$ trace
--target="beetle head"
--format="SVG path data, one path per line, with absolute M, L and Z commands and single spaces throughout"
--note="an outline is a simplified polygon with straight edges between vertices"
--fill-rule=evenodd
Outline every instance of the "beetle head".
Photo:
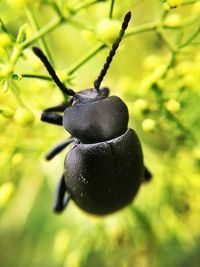
M 73 106 L 77 104 L 83 104 L 95 102 L 103 99 L 107 97 L 108 95 L 109 89 L 105 87 L 98 90 L 92 89 L 94 88 L 86 89 L 76 93 L 73 97 L 71 102 Z

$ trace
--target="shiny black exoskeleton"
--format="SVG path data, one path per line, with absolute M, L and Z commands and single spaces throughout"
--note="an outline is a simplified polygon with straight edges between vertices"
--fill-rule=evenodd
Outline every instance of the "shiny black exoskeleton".
M 114 55 L 125 32 L 132 14 L 129 11 L 125 16 L 120 33 L 117 39 L 114 43 L 107 58 L 103 68 L 98 78 L 94 83 L 94 88 L 81 91 L 76 93 L 71 89 L 65 87 L 56 74 L 43 52 L 38 48 L 33 48 L 34 52 L 42 61 L 55 82 L 64 93 L 71 96 L 69 102 L 64 103 L 55 107 L 49 108 L 43 111 L 41 119 L 46 122 L 64 126 L 64 128 L 72 135 L 68 140 L 58 145 L 47 154 L 46 159 L 50 160 L 68 145 L 73 142 L 74 144 L 66 156 L 64 164 L 64 172 L 60 180 L 56 194 L 54 211 L 61 212 L 66 206 L 70 198 L 83 210 L 90 213 L 102 215 L 108 214 L 120 209 L 130 203 L 136 194 L 143 180 L 149 180 L 151 176 L 150 172 L 144 167 L 142 149 L 138 138 L 136 134 L 132 129 L 128 129 L 128 110 L 126 105 L 121 99 L 116 96 L 109 96 L 109 88 L 100 88 L 100 85 L 108 69 Z M 63 116 L 58 114 L 58 112 L 64 112 Z

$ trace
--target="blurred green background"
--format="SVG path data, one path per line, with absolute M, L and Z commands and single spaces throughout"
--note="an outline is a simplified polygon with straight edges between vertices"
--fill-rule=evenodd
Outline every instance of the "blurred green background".
M 20 0 L 0 1 L 0 145 L 0 267 L 46 267 L 89 267 L 93 266 L 106 267 L 171 267 L 200 266 L 200 146 L 198 141 L 200 134 L 200 49 L 198 36 L 200 29 L 200 1 L 118 0 L 114 1 Z M 45 162 L 44 155 L 51 147 L 70 136 L 62 128 L 40 122 L 40 114 L 43 109 L 58 104 L 63 100 L 63 96 L 53 83 L 42 65 L 32 52 L 31 47 L 36 45 L 42 48 L 48 56 L 63 81 L 76 91 L 91 88 L 103 65 L 111 44 L 115 38 L 124 15 L 128 10 L 132 11 L 132 20 L 120 47 L 102 84 L 109 87 L 112 95 L 118 95 L 128 104 L 130 118 L 129 127 L 137 131 L 143 146 L 145 163 L 154 175 L 152 181 L 143 185 L 133 203 L 121 211 L 102 218 L 85 214 L 72 201 L 60 216 L 53 214 L 52 209 L 55 188 L 62 171 L 66 150 L 50 162 Z

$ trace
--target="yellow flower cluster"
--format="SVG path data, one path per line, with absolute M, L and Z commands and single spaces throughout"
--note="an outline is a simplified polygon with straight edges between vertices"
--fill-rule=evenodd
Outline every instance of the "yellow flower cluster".
M 111 44 L 114 42 L 118 35 L 121 27 L 121 22 L 120 22 L 116 20 L 105 18 L 107 19 L 102 19 L 97 25 L 96 30 L 97 38 L 101 40 L 107 44 Z

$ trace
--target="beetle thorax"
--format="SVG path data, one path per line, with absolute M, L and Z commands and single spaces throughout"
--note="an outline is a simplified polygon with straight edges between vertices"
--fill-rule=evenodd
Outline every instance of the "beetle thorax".
M 126 105 L 121 99 L 116 96 L 111 96 L 107 97 L 106 90 L 87 89 L 76 94 L 73 98 L 72 106 L 67 107 L 64 113 L 63 120 L 63 125 L 66 130 L 73 136 L 78 139 L 83 143 L 96 143 L 105 141 L 110 140 L 119 136 L 124 133 L 127 129 L 128 119 L 128 110 Z

